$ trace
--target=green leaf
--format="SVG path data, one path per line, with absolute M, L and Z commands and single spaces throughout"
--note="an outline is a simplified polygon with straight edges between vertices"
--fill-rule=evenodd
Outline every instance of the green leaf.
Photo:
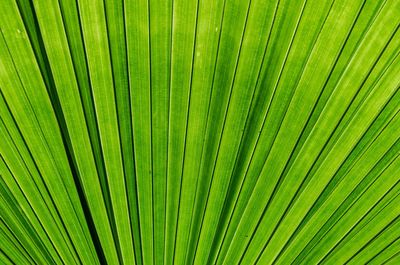
M 120 264 L 157 265 L 222 264 L 399 264 L 400 213 L 400 1 L 291 0 L 187 0 L 93 0 L 3 0 L 0 23 L 0 264 Z

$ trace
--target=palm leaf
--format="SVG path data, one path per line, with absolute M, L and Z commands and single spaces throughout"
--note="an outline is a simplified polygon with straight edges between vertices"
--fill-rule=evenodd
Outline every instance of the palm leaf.
M 3 0 L 0 21 L 0 264 L 347 264 L 398 264 L 400 259 L 400 1 L 291 0 L 200 0 L 96 1 L 78 0 Z

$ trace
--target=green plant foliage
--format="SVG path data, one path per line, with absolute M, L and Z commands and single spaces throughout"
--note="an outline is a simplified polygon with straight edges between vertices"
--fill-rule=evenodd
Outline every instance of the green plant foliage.
M 47 0 L 0 0 L 0 264 L 101 264 L 174 265 L 361 264 L 400 264 L 400 0 Z

